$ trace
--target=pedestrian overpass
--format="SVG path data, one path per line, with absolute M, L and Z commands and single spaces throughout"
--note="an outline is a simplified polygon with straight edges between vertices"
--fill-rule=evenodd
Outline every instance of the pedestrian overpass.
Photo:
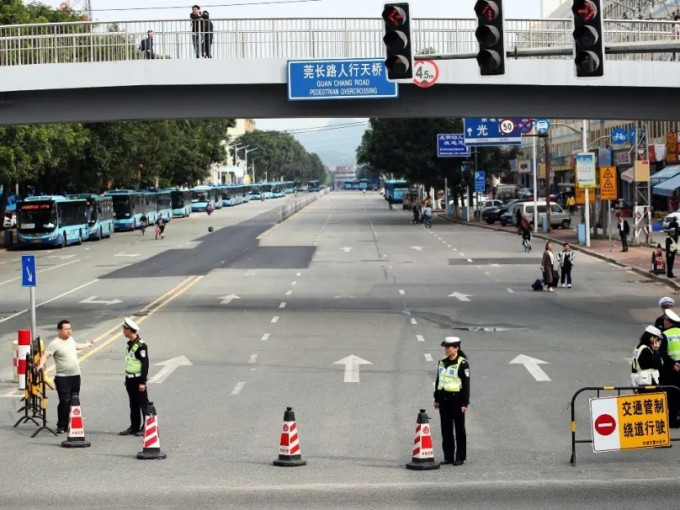
M 287 59 L 352 59 L 382 56 L 383 21 L 379 19 L 302 18 L 298 19 L 214 19 L 213 59 L 196 59 L 189 20 L 150 20 L 112 23 L 92 22 L 0 26 L 0 125 L 28 123 L 116 121 L 138 119 L 320 117 L 438 117 L 489 116 L 678 120 L 675 105 L 680 104 L 680 63 L 671 60 L 672 53 L 634 53 L 608 56 L 603 78 L 576 78 L 570 57 L 509 58 L 504 76 L 481 77 L 473 57 L 477 50 L 474 19 L 414 19 L 412 29 L 416 51 L 448 57 L 437 61 L 441 73 L 435 86 L 424 88 L 402 83 L 398 99 L 287 101 Z M 509 51 L 569 48 L 572 44 L 572 23 L 569 19 L 506 20 L 506 44 Z M 606 20 L 605 43 L 633 44 L 669 41 L 673 22 L 652 20 Z M 138 46 L 150 28 L 155 31 L 155 60 L 144 60 Z

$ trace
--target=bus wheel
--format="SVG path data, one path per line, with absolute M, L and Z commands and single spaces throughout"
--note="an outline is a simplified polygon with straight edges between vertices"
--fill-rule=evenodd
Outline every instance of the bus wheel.
M 103 238 L 103 233 L 101 225 L 99 228 L 98 240 L 102 240 Z
M 79 231 L 78 236 L 77 243 L 75 244 L 80 245 L 82 244 L 82 233 L 83 232 Z
M 65 248 L 67 245 L 66 235 L 67 234 L 63 233 L 61 239 L 61 248 Z

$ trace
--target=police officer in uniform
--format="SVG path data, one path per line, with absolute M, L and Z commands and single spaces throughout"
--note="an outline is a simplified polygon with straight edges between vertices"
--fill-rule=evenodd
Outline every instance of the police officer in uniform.
M 130 427 L 118 434 L 143 436 L 143 417 L 146 413 L 149 402 L 146 385 L 149 365 L 147 346 L 138 333 L 140 327 L 130 318 L 125 318 L 123 325 L 123 333 L 127 340 L 127 352 L 125 358 L 125 384 L 129 399 L 130 411 Z
M 441 345 L 444 347 L 446 356 L 439 361 L 434 394 L 434 408 L 439 409 L 443 439 L 442 444 L 445 459 L 440 464 L 452 464 L 456 466 L 462 465 L 466 459 L 466 443 L 465 414 L 469 406 L 470 385 L 469 365 L 465 355 L 460 348 L 461 342 L 460 337 L 446 337 Z
M 659 384 L 659 375 L 664 363 L 660 352 L 659 352 L 661 341 L 663 334 L 658 328 L 651 326 L 647 326 L 641 337 L 639 342 L 633 353 L 632 370 L 632 380 L 633 386 L 653 386 Z M 651 392 L 659 390 L 640 388 L 637 393 Z
M 655 321 L 654 326 L 659 329 L 664 330 L 665 310 L 673 307 L 675 303 L 673 298 L 665 296 L 665 297 L 660 298 L 658 304 L 661 309 L 662 313 Z
M 664 365 L 661 374 L 661 380 L 662 384 L 676 386 L 680 387 L 680 317 L 670 309 L 665 310 L 664 330 L 665 342 L 662 342 L 660 349 L 661 353 L 664 358 Z M 680 427 L 680 421 L 677 416 L 680 411 L 680 392 L 673 389 L 668 389 L 667 394 L 670 426 L 674 428 Z

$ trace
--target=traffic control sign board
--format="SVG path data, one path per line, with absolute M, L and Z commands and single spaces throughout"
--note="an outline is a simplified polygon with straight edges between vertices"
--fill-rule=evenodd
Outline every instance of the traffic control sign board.
M 438 81 L 439 77 L 439 69 L 435 61 L 431 60 L 417 60 L 414 65 L 414 73 L 413 83 L 418 86 L 424 88 L 430 87 Z
M 537 119 L 535 120 L 535 124 L 536 132 L 539 134 L 547 134 L 550 129 L 551 125 L 549 120 L 544 118 L 540 118 L 542 119 Z
M 601 200 L 618 200 L 617 177 L 616 167 L 600 167 L 600 192 Z
M 460 133 L 453 134 L 437 134 L 437 158 L 452 157 L 466 157 L 470 156 L 470 151 L 469 147 L 465 145 L 465 141 L 464 134 Z
M 517 124 L 517 128 L 521 134 L 526 134 L 530 133 L 533 129 L 533 119 L 524 118 L 519 120 Z
M 657 447 L 670 445 L 670 431 L 668 425 L 668 414 L 666 394 L 662 392 L 589 399 L 590 404 L 593 444 L 593 451 L 600 452 Z
M 482 146 L 511 145 L 520 145 L 522 141 L 521 133 L 515 128 L 517 124 L 517 119 L 499 118 L 465 118 L 464 123 L 465 145 Z
M 36 287 L 37 285 L 35 257 L 35 255 L 22 255 L 21 261 L 22 265 L 22 287 Z
M 592 188 L 596 187 L 595 161 L 595 157 L 593 153 L 578 153 L 576 156 L 576 181 L 579 186 L 586 188 Z

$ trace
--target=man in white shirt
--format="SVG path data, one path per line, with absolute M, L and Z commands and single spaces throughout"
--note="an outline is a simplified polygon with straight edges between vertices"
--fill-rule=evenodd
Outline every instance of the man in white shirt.
M 54 358 L 56 370 L 54 381 L 59 398 L 58 410 L 57 433 L 64 433 L 68 428 L 68 424 L 71 399 L 71 393 L 80 393 L 81 375 L 77 352 L 93 345 L 95 340 L 90 340 L 84 344 L 78 344 L 71 335 L 72 329 L 69 321 L 63 320 L 57 324 L 58 336 L 49 343 L 39 362 L 37 369 L 42 370 L 50 357 Z

